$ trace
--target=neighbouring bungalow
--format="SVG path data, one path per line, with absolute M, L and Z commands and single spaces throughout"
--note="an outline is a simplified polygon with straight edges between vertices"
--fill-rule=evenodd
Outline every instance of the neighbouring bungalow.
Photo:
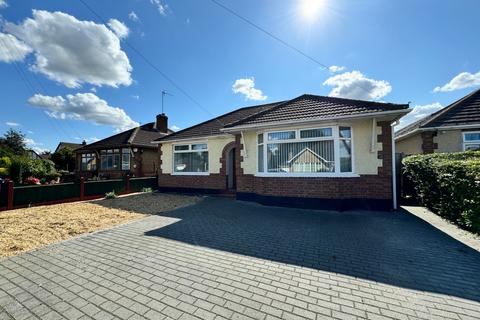
M 480 90 L 476 90 L 470 94 L 442 109 L 426 117 L 415 122 L 396 132 L 395 137 L 396 151 L 405 155 L 418 154 L 424 154 L 440 152 L 457 152 L 471 150 L 480 150 Z
M 151 143 L 154 140 L 168 135 L 173 132 L 168 127 L 168 120 L 167 116 L 163 114 L 158 114 L 155 122 L 148 123 L 84 146 L 76 150 L 77 171 L 77 175 L 89 178 L 96 176 L 102 178 L 118 178 L 127 175 L 134 177 L 140 177 L 153 176 L 157 174 L 158 168 L 157 146 Z
M 274 205 L 307 207 L 323 209 L 347 209 L 352 208 L 391 209 L 396 207 L 394 193 L 395 188 L 392 157 L 392 124 L 409 111 L 407 104 L 393 104 L 309 95 L 303 95 L 291 100 L 242 108 L 164 137 L 157 139 L 160 163 L 158 182 L 160 191 L 206 193 L 234 193 L 237 199 Z
M 85 140 L 83 143 L 79 143 L 63 142 L 59 142 L 54 152 L 55 153 L 56 153 L 63 149 L 69 149 L 72 151 L 74 151 L 86 145 L 86 144 Z

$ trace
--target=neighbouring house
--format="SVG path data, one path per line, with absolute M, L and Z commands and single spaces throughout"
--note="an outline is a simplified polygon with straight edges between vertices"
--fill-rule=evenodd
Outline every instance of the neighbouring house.
M 432 114 L 409 125 L 395 133 L 396 152 L 406 154 L 404 155 L 419 154 L 425 154 L 437 152 L 457 152 L 469 150 L 480 150 L 480 90 L 476 90 L 470 94 L 442 109 Z
M 27 156 L 29 159 L 36 160 L 42 159 L 42 156 L 36 152 L 36 151 L 32 149 L 28 149 L 27 151 L 26 149 L 27 155 Z
M 73 151 L 86 145 L 86 144 L 85 140 L 83 143 L 79 143 L 63 142 L 59 142 L 54 152 L 55 153 L 56 153 L 65 148 L 69 149 Z
M 163 114 L 158 114 L 155 122 L 148 123 L 84 146 L 76 150 L 77 168 L 77 175 L 88 178 L 96 176 L 106 178 L 117 178 L 129 175 L 137 177 L 152 176 L 157 175 L 158 167 L 157 145 L 150 143 L 154 140 L 168 135 L 174 132 L 168 129 L 168 120 L 167 116 Z
M 237 199 L 259 202 L 265 204 L 333 209 L 363 208 L 378 209 L 390 209 L 395 207 L 392 154 L 392 123 L 410 111 L 407 104 L 392 104 L 310 95 L 306 94 L 291 100 L 242 108 L 164 137 L 157 139 L 160 163 L 158 182 L 160 191 L 206 193 L 234 193 Z

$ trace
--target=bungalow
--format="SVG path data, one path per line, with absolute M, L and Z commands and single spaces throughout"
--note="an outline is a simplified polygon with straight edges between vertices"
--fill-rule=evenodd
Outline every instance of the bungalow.
M 89 178 L 95 176 L 109 178 L 118 178 L 129 174 L 136 177 L 149 176 L 153 176 L 157 174 L 158 166 L 156 145 L 152 144 L 151 141 L 168 135 L 173 132 L 168 127 L 168 117 L 164 114 L 158 114 L 155 122 L 148 123 L 84 146 L 75 150 L 77 165 L 77 175 Z
M 425 154 L 437 152 L 457 152 L 469 150 L 480 150 L 480 90 L 476 90 L 470 94 L 442 109 L 399 130 L 395 135 L 395 141 L 397 152 L 407 155 L 416 154 Z
M 265 204 L 333 209 L 363 208 L 380 209 L 396 208 L 394 193 L 395 179 L 392 157 L 392 124 L 409 111 L 407 104 L 394 104 L 354 100 L 305 94 L 291 100 L 241 108 L 213 119 L 155 140 L 158 145 L 160 164 L 158 182 L 160 191 L 207 193 L 234 193 L 237 199 L 254 201 Z

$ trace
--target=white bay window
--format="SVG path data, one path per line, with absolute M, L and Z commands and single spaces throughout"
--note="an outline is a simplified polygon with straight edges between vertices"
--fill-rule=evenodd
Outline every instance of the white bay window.
M 257 136 L 257 161 L 257 172 L 272 175 L 323 175 L 327 176 L 331 175 L 348 174 L 353 172 L 352 158 L 352 137 L 351 128 L 347 126 L 334 126 L 330 127 L 279 131 L 262 133 Z
M 173 156 L 173 172 L 176 174 L 203 174 L 208 173 L 208 147 L 206 143 L 198 143 L 194 144 L 188 144 L 174 145 Z

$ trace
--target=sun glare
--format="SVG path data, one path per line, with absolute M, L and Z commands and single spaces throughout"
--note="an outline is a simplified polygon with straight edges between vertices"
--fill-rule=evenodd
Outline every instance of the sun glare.
M 308 20 L 314 20 L 319 14 L 319 12 L 322 8 L 324 4 L 325 0 L 300 0 L 300 7 L 301 13 L 304 18 Z

